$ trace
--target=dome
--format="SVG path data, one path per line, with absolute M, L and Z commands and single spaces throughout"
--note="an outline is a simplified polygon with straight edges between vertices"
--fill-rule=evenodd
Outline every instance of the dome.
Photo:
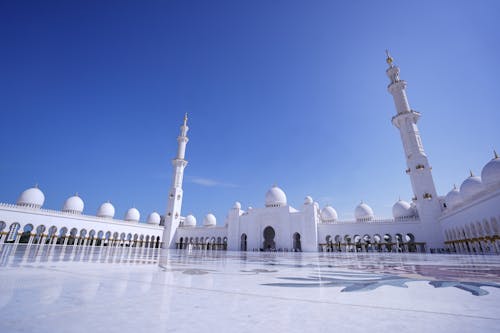
M 452 208 L 457 205 L 462 201 L 461 194 L 455 185 L 454 188 L 449 192 L 448 193 L 445 198 L 445 201 L 448 208 Z
M 304 200 L 304 205 L 309 205 L 313 203 L 313 200 L 311 196 L 306 196 Z
M 460 187 L 460 191 L 463 200 L 466 200 L 470 198 L 481 191 L 483 187 L 482 184 L 481 178 L 477 176 L 474 176 L 471 171 L 471 175 L 468 178 L 464 180 Z
M 362 202 L 356 207 L 354 215 L 357 221 L 368 221 L 373 219 L 374 215 L 373 211 L 370 206 Z
M 130 208 L 126 213 L 125 218 L 123 218 L 127 221 L 138 222 L 140 218 L 140 214 L 138 210 L 135 208 Z
M 75 195 L 68 198 L 64 203 L 62 210 L 64 212 L 72 213 L 77 214 L 81 214 L 83 211 L 84 207 L 84 203 L 82 199 L 77 195 L 79 194 L 75 194 Z
M 215 226 L 216 224 L 216 218 L 212 213 L 208 213 L 204 218 L 203 223 L 204 226 Z
M 337 212 L 336 212 L 334 208 L 329 205 L 328 205 L 322 209 L 320 215 L 322 221 L 325 222 L 332 222 L 337 220 L 338 218 Z
M 287 204 L 287 199 L 285 194 L 283 190 L 275 185 L 273 185 L 273 187 L 267 191 L 265 201 L 265 206 L 268 207 L 277 207 L 282 206 Z
M 191 214 L 190 214 L 188 215 L 187 215 L 184 221 L 184 226 L 189 227 L 195 227 L 197 222 L 195 217 Z
M 233 209 L 239 209 L 237 210 L 241 209 L 241 203 L 237 201 L 233 204 Z
M 101 205 L 98 210 L 96 215 L 99 217 L 109 218 L 113 218 L 115 213 L 115 208 L 109 201 L 102 204 Z
M 486 185 L 489 185 L 500 182 L 500 159 L 497 154 L 496 151 L 494 157 L 494 158 L 485 165 L 482 170 L 481 175 L 482 182 Z
M 43 205 L 45 198 L 44 194 L 43 193 L 37 186 L 34 187 L 30 188 L 22 192 L 17 201 L 17 205 L 35 208 L 41 208 Z
M 415 212 L 410 203 L 407 202 L 402 200 L 399 200 L 393 205 L 392 210 L 393 218 L 396 219 L 409 218 L 415 216 Z
M 161 220 L 161 219 L 160 215 L 156 212 L 153 212 L 148 216 L 147 221 L 148 224 L 152 224 L 159 225 Z

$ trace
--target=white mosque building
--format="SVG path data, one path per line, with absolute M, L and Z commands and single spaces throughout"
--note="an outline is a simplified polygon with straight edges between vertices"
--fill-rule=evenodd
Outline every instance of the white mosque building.
M 21 194 L 16 204 L 0 204 L 0 243 L 23 243 L 48 245 L 61 244 L 77 246 L 118 246 L 199 250 L 267 251 L 395 252 L 442 252 L 484 254 L 500 254 L 500 159 L 497 154 L 483 168 L 480 176 L 470 175 L 459 188 L 455 187 L 445 196 L 439 196 L 436 191 L 430 165 L 424 149 L 417 123 L 421 114 L 410 108 L 406 94 L 406 81 L 399 79 L 400 71 L 388 53 L 386 73 L 390 80 L 388 90 L 393 97 L 397 113 L 392 118 L 393 125 L 399 130 L 407 164 L 406 172 L 410 178 L 414 196 L 410 202 L 399 200 L 392 207 L 393 218 L 377 219 L 369 205 L 362 202 L 354 209 L 355 220 L 349 221 L 340 220 L 334 207 L 328 206 L 321 208 L 310 196 L 306 196 L 302 207 L 294 208 L 287 203 L 287 196 L 281 188 L 274 186 L 267 191 L 263 207 L 242 209 L 240 202 L 235 202 L 227 215 L 223 226 L 217 225 L 215 216 L 208 212 L 200 226 L 193 215 L 181 216 L 183 196 L 182 186 L 184 170 L 187 165 L 185 158 L 188 128 L 186 115 L 178 139 L 178 151 L 173 163 L 173 176 L 166 212 L 163 218 L 156 212 L 151 213 L 145 222 L 140 222 L 140 212 L 135 208 L 130 208 L 122 219 L 116 219 L 114 206 L 109 202 L 102 203 L 95 216 L 83 214 L 84 202 L 77 194 L 65 200 L 61 211 L 43 209 L 44 193 L 37 187 L 29 188 Z

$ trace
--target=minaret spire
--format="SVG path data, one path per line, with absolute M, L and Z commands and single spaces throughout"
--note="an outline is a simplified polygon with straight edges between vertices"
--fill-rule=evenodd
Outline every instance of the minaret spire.
M 182 187 L 184 170 L 188 163 L 185 159 L 186 146 L 189 140 L 187 133 L 189 129 L 187 122 L 188 118 L 186 113 L 184 116 L 183 124 L 180 128 L 180 134 L 177 138 L 178 146 L 176 158 L 172 160 L 173 170 L 172 183 L 168 199 L 167 211 L 165 217 L 165 223 L 163 237 L 163 248 L 175 248 L 175 234 L 180 222 L 181 211 L 183 196 L 183 191 Z
M 419 216 L 422 222 L 437 223 L 437 219 L 441 213 L 441 208 L 432 175 L 431 170 L 426 153 L 425 153 L 417 123 L 420 117 L 420 113 L 413 110 L 410 107 L 406 93 L 407 82 L 399 78 L 400 68 L 393 64 L 393 59 L 386 50 L 387 57 L 386 61 L 389 66 L 386 71 L 386 73 L 390 80 L 388 87 L 389 92 L 393 97 L 396 110 L 396 114 L 392 119 L 393 125 L 399 129 L 407 164 L 407 173 L 410 177 Z M 430 235 L 431 239 L 436 238 L 436 236 Z

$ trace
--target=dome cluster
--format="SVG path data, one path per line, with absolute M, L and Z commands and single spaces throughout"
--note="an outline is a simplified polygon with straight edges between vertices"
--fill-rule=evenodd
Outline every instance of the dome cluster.
M 484 190 L 491 187 L 500 185 L 500 159 L 495 150 L 493 159 L 488 162 L 482 169 L 480 177 L 475 175 L 471 172 L 469 177 L 463 181 L 459 190 L 456 186 L 445 196 L 445 201 L 447 209 L 452 209 L 463 203 L 468 201 Z
M 409 203 L 400 199 L 393 205 L 392 210 L 393 218 L 396 220 L 412 218 L 416 216 L 416 209 Z
M 36 185 L 22 192 L 16 202 L 18 206 L 34 208 L 40 209 L 43 206 L 45 199 L 44 193 Z M 76 192 L 76 194 L 67 198 L 64 202 L 61 211 L 68 214 L 82 214 L 85 206 L 82 198 Z M 111 219 L 115 217 L 115 207 L 108 201 L 100 205 L 96 213 L 96 217 Z M 135 208 L 130 208 L 126 213 L 124 219 L 126 221 L 135 222 L 139 222 L 140 218 L 140 212 Z M 159 225 L 161 221 L 161 217 L 157 212 L 153 212 L 148 217 L 146 223 L 150 224 Z

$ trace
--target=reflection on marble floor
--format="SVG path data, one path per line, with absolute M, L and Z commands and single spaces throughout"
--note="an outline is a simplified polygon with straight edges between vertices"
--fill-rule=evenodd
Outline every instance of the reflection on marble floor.
M 241 252 L 161 251 L 157 249 L 118 247 L 30 246 L 8 244 L 0 246 L 0 332 L 125 332 L 143 329 L 172 332 L 181 330 L 191 332 L 216 329 L 220 332 L 274 330 L 295 332 L 343 330 L 356 331 L 393 329 L 396 322 L 399 330 L 418 332 L 425 330 L 446 332 L 496 330 L 500 324 L 500 258 L 495 256 L 476 256 L 401 254 L 275 253 Z

